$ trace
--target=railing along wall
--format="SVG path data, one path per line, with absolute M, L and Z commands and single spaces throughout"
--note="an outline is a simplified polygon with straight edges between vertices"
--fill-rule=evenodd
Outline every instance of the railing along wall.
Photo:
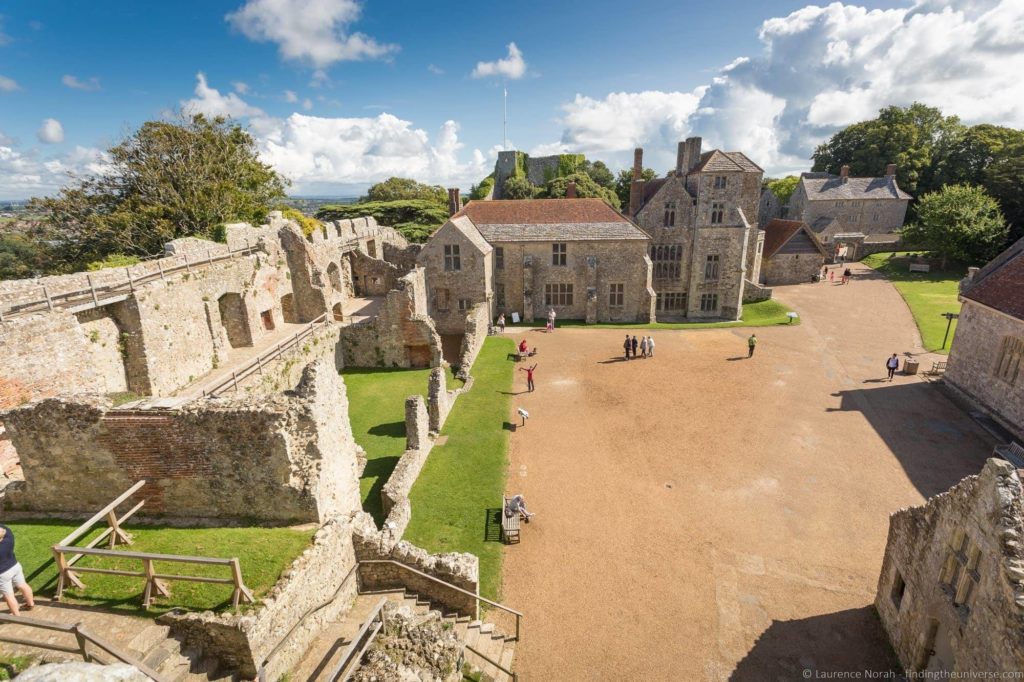
M 237 609 L 240 602 L 255 603 L 254 595 L 244 583 L 238 558 L 217 558 L 122 551 L 112 549 L 117 543 L 130 544 L 130 537 L 122 530 L 121 525 L 144 505 L 144 499 L 119 518 L 116 514 L 116 507 L 144 486 L 146 482 L 142 479 L 51 548 L 58 570 L 58 580 L 54 600 L 59 601 L 68 585 L 81 589 L 86 587 L 77 574 L 90 573 L 144 578 L 146 582 L 143 595 L 143 608 L 148 609 L 156 596 L 170 596 L 164 581 L 170 580 L 233 585 L 232 606 Z M 214 566 L 227 566 L 232 576 L 225 578 L 157 573 L 154 564 L 158 562 Z M 133 571 L 76 565 L 83 556 L 93 556 L 141 561 L 142 571 Z M 95 524 L 106 516 L 110 527 L 84 547 L 76 547 L 72 543 L 89 533 Z M 96 545 L 109 537 L 109 549 L 97 549 Z

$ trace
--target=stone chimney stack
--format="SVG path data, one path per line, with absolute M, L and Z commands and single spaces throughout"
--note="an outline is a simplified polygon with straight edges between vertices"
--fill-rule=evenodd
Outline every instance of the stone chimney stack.
M 642 177 L 643 167 L 643 152 L 642 148 L 635 148 L 634 153 L 633 178 L 630 188 L 629 215 L 634 217 L 639 210 L 642 199 L 643 189 L 643 181 Z
M 677 176 L 682 176 L 688 168 L 686 166 L 687 162 L 686 153 L 686 141 L 679 141 L 677 148 L 677 156 L 675 172 Z
M 573 199 L 577 198 L 577 192 L 576 185 L 575 181 L 568 181 L 566 189 L 566 199 Z
M 840 169 L 840 178 L 842 183 L 844 184 L 848 182 L 850 169 L 848 165 L 843 165 Z
M 895 163 L 891 163 L 886 166 L 886 176 L 895 176 L 897 167 Z
M 699 164 L 702 151 L 702 137 L 691 137 L 686 139 L 684 143 L 683 157 L 681 165 L 682 174 L 686 174 Z
M 461 209 L 460 192 L 460 188 L 448 188 L 448 212 L 450 218 Z

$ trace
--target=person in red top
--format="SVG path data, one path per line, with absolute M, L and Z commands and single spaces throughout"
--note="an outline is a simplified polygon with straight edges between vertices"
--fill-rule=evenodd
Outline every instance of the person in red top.
M 520 371 L 524 371 L 527 373 L 527 377 L 528 391 L 533 393 L 534 389 L 534 385 L 533 372 L 539 366 L 535 363 L 532 367 L 526 368 L 520 368 Z
M 528 349 L 527 343 L 526 339 L 523 339 L 519 345 L 519 350 L 520 354 L 526 354 Z

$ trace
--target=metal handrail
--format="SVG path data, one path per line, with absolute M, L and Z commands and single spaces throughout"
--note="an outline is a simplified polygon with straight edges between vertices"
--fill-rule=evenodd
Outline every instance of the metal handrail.
M 87 651 L 86 642 L 91 643 L 123 663 L 131 665 L 156 682 L 164 682 L 164 678 L 140 660 L 135 659 L 93 634 L 78 623 L 69 625 L 21 616 L 16 616 L 0 613 L 0 624 L 11 624 L 53 631 L 64 632 L 74 636 L 78 645 L 76 648 L 45 643 L 40 640 L 23 640 L 19 638 L 0 636 L 1 641 L 67 653 L 79 653 L 85 662 L 92 662 L 93 656 Z
M 385 598 L 381 598 L 369 615 L 356 635 L 347 646 L 339 662 L 327 677 L 328 682 L 334 682 L 354 657 L 358 660 L 370 645 L 383 625 L 383 618 L 381 612 L 388 600 Z M 361 646 L 358 645 L 379 615 L 380 621 Z M 342 682 L 346 682 L 353 671 L 351 671 L 342 678 Z
M 483 602 L 512 614 L 516 617 L 516 632 L 515 641 L 520 641 L 521 626 L 520 625 L 523 614 L 511 608 L 449 583 L 397 561 L 388 559 L 382 559 L 380 560 L 365 560 L 358 562 L 362 564 L 385 563 L 394 565 L 436 583 L 460 593 L 474 598 L 478 602 Z
M 467 649 L 487 662 L 492 665 L 500 671 L 512 677 L 513 682 L 517 682 L 518 678 L 517 674 L 513 671 L 504 667 L 498 662 L 468 644 L 465 644 L 465 649 Z
M 314 333 L 317 324 L 323 323 L 325 329 L 331 322 L 326 312 L 307 324 L 306 328 L 283 340 L 266 351 L 257 355 L 255 359 L 244 365 L 238 370 L 232 372 L 230 376 L 212 388 L 202 392 L 203 397 L 217 397 L 230 387 L 237 393 L 239 380 L 243 381 L 257 372 L 262 373 L 264 362 L 272 360 L 290 348 Z

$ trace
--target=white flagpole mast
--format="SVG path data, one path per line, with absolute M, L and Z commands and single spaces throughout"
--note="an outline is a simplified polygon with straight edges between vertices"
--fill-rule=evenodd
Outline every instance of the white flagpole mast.
M 503 79 L 503 149 L 508 150 L 507 135 L 507 87 Z

